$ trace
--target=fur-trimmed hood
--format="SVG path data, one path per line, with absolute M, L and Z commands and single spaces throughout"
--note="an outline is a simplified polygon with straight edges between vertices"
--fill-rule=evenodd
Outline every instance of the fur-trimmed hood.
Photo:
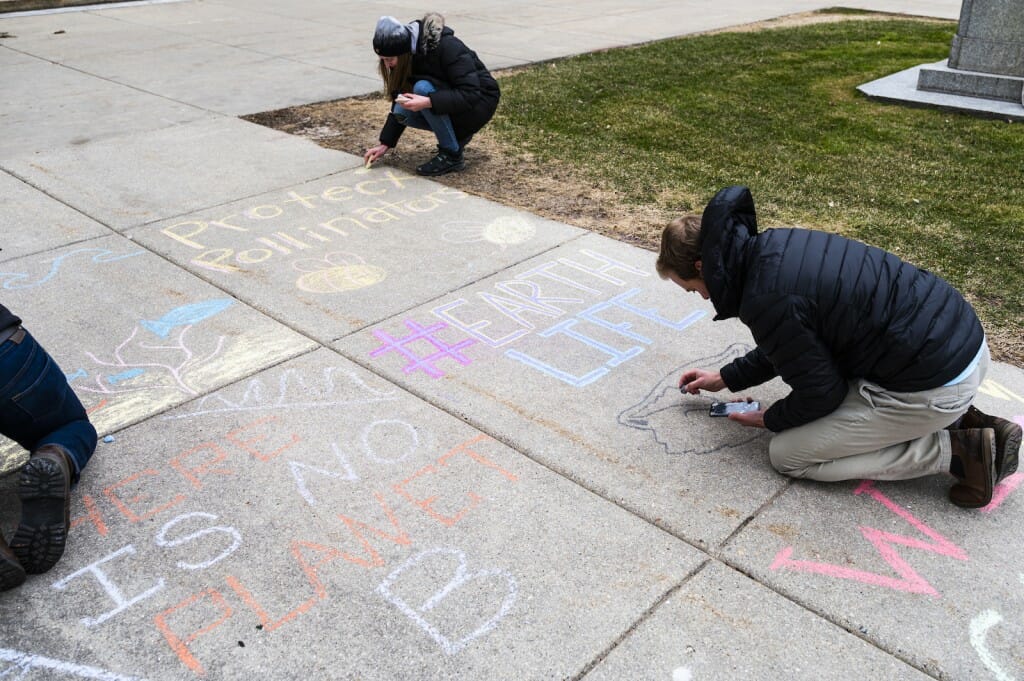
M 437 13 L 432 12 L 426 14 L 420 22 L 421 27 L 418 43 L 418 52 L 425 53 L 435 50 L 439 45 L 445 26 L 445 21 L 443 16 Z

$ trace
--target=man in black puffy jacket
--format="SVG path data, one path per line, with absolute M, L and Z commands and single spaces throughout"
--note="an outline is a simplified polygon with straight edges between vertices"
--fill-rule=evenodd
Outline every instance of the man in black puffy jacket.
M 772 229 L 758 233 L 753 199 L 747 187 L 735 186 L 718 191 L 701 216 L 688 216 L 672 222 L 664 231 L 657 268 L 661 276 L 713 302 L 717 320 L 738 317 L 751 331 L 757 348 L 716 371 L 689 369 L 681 375 L 680 386 L 692 394 L 726 388 L 736 393 L 779 376 L 793 391 L 766 410 L 729 416 L 743 425 L 766 428 L 776 433 L 768 448 L 773 467 L 787 475 L 826 481 L 853 479 L 905 479 L 948 472 L 958 478 L 948 494 L 955 505 L 974 508 L 989 504 L 994 484 L 1016 470 L 1022 428 L 1006 419 L 988 416 L 970 406 L 990 362 L 983 329 L 971 305 L 946 281 L 885 251 L 832 234 L 800 229 Z

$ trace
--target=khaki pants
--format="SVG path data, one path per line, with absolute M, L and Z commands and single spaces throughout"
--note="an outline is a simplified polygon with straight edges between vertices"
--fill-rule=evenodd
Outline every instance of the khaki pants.
M 780 472 L 789 476 L 824 481 L 836 481 L 853 479 L 898 480 L 948 472 L 951 458 L 949 431 L 944 430 L 968 409 L 988 369 L 990 352 L 985 344 L 978 366 L 971 375 L 957 385 L 916 392 L 893 392 L 865 380 L 851 381 L 848 395 L 835 411 L 810 423 L 777 433 L 768 445 L 771 464 Z

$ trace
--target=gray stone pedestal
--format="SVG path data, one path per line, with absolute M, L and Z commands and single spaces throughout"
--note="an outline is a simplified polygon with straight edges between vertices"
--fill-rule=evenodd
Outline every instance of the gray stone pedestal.
M 963 0 L 958 29 L 952 41 L 949 59 L 932 64 L 923 64 L 860 86 L 858 90 L 873 99 L 936 107 L 1008 119 L 1024 120 L 1024 0 Z
M 918 79 L 918 88 L 927 91 L 1021 103 L 1024 90 L 1024 3 L 1019 0 L 963 0 L 958 30 L 952 41 L 950 56 L 946 63 L 921 68 Z

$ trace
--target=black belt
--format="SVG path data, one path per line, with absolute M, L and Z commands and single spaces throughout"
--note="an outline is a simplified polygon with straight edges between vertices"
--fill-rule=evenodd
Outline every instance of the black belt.
M 0 331 L 0 344 L 1 344 L 9 340 L 16 344 L 20 344 L 26 335 L 25 329 L 19 325 L 15 325 Z

